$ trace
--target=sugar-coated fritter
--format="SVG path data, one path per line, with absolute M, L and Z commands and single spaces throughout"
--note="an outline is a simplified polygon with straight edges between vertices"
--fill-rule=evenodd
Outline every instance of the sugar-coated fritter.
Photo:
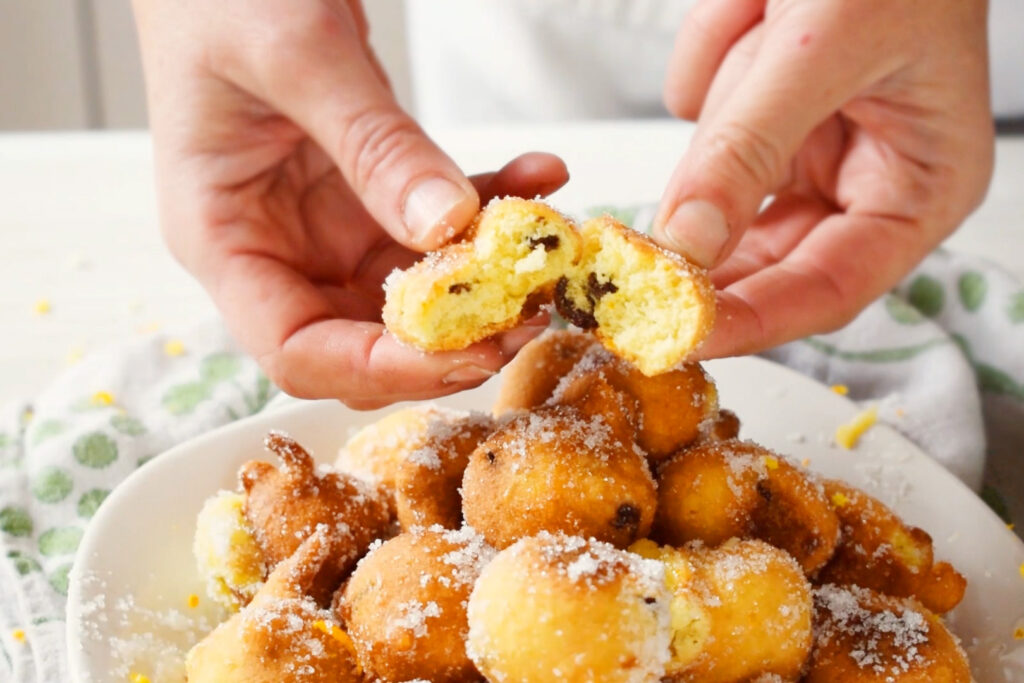
M 250 601 L 262 585 L 267 572 L 266 564 L 253 532 L 243 512 L 244 495 L 231 491 L 220 491 L 206 501 L 197 518 L 193 549 L 200 575 L 205 579 L 207 594 L 212 598 L 232 611 L 236 611 Z
M 848 681 L 862 683 L 968 683 L 972 680 L 965 654 L 939 618 L 912 599 L 888 596 L 855 586 L 845 587 L 828 584 L 814 590 L 815 622 L 815 642 L 803 682 L 808 683 L 843 683 Z
M 571 406 L 553 406 L 511 418 L 472 453 L 463 481 L 463 512 L 466 522 L 478 530 L 495 548 L 505 548 L 520 538 L 545 531 L 592 537 L 623 548 L 649 533 L 656 504 L 655 484 L 642 452 L 633 442 L 624 439 L 604 416 L 587 416 Z
M 429 418 L 415 448 L 407 452 L 398 462 L 395 484 L 395 506 L 398 520 L 404 530 L 437 524 L 450 529 L 458 529 L 462 524 L 462 502 L 460 490 L 464 473 L 471 453 L 494 429 L 494 421 L 488 414 L 457 411 L 445 411 Z
M 322 603 L 330 595 L 374 539 L 388 533 L 391 517 L 385 495 L 375 486 L 353 476 L 326 468 L 319 473 L 312 458 L 295 440 L 279 432 L 270 432 L 264 445 L 280 459 L 280 468 L 261 461 L 250 461 L 240 469 L 239 478 L 245 493 L 244 511 L 268 568 L 272 568 L 293 553 L 318 525 L 326 525 L 337 538 L 333 543 L 332 570 L 320 572 L 322 584 L 316 587 L 314 597 Z
M 678 546 L 698 540 L 714 546 L 734 537 L 760 539 L 785 550 L 795 557 L 807 574 L 813 574 L 831 558 L 839 537 L 839 520 L 820 483 L 777 453 L 748 441 L 728 440 L 719 442 L 703 442 L 674 456 L 659 468 L 659 502 L 655 527 L 657 537 L 666 544 Z
M 777 680 L 796 681 L 812 646 L 812 614 L 811 587 L 797 562 L 787 553 L 762 541 L 733 539 L 716 548 L 698 545 L 681 548 L 661 547 L 646 539 L 631 547 L 634 552 L 665 563 L 667 581 L 673 596 L 670 608 L 673 636 L 671 646 L 672 656 L 667 666 L 665 680 L 708 683 L 731 683 L 754 680 L 761 676 L 775 675 Z
M 383 319 L 389 331 L 406 343 L 427 351 L 458 350 L 513 326 L 535 314 L 541 305 L 551 301 L 556 281 L 580 258 L 581 240 L 573 222 L 542 202 L 511 197 L 492 200 L 481 212 L 469 228 L 453 242 L 430 254 L 406 270 L 393 273 L 385 282 L 386 301 L 383 310 Z
M 498 397 L 493 407 L 493 412 L 497 417 L 510 412 L 532 409 L 539 406 L 549 399 L 561 380 L 576 364 L 589 347 L 599 344 L 593 335 L 573 328 L 557 330 L 549 330 L 522 347 L 511 362 L 503 369 Z
M 581 227 L 583 251 L 575 266 L 567 270 L 556 286 L 555 303 L 561 315 L 578 327 L 592 331 L 606 348 L 634 365 L 646 376 L 657 375 L 673 369 L 697 348 L 711 330 L 715 312 L 714 290 L 706 271 L 677 254 L 663 249 L 647 236 L 629 228 L 607 215 L 586 222 Z
M 351 641 L 329 611 L 320 608 L 310 595 L 315 585 L 322 583 L 321 575 L 324 571 L 331 572 L 332 554 L 331 531 L 325 526 L 321 526 L 297 548 L 295 553 L 277 566 L 249 604 L 220 625 L 190 650 L 185 661 L 188 683 L 358 683 L 363 680 Z
M 465 651 L 467 631 L 466 604 L 476 579 L 495 552 L 470 527 L 455 531 L 435 526 L 403 533 L 374 548 L 361 561 L 346 584 L 338 609 L 352 639 L 363 667 L 371 674 L 387 681 L 422 679 L 438 682 L 476 681 L 480 677 Z
M 468 652 L 482 674 L 490 681 L 523 683 L 580 682 L 596 683 L 655 682 L 661 680 L 669 654 L 669 592 L 665 582 L 663 565 L 595 540 L 545 532 L 521 540 L 501 552 L 483 571 L 471 595 L 468 608 L 469 629 Z
M 623 394 L 623 401 L 632 403 L 636 419 L 636 442 L 646 451 L 652 463 L 661 461 L 698 439 L 702 428 L 718 415 L 717 388 L 699 363 L 686 363 L 654 376 L 646 376 L 631 364 L 615 357 L 601 346 L 591 346 L 556 388 L 549 400 L 551 404 L 573 404 L 595 382 L 605 382 Z
M 967 580 L 946 562 L 935 562 L 931 537 L 924 530 L 906 524 L 884 504 L 862 491 L 837 480 L 829 480 L 823 484 L 841 524 L 841 540 L 833 556 L 817 577 L 819 582 L 859 586 L 897 597 L 915 597 L 929 610 L 941 614 L 953 609 L 963 597 Z

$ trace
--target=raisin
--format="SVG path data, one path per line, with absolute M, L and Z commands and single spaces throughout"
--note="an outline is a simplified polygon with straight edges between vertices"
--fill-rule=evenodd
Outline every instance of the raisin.
M 563 276 L 557 281 L 555 289 L 555 304 L 558 311 L 568 322 L 584 330 L 597 328 L 597 321 L 593 314 L 593 309 L 588 311 L 578 308 L 568 293 L 569 280 Z
M 620 529 L 627 527 L 637 528 L 640 520 L 640 512 L 638 508 L 628 503 L 623 503 L 616 509 L 616 516 L 613 522 L 613 526 Z
M 587 283 L 587 295 L 588 301 L 595 303 L 607 294 L 618 292 L 618 287 L 609 280 L 603 283 L 599 281 L 596 273 L 592 272 L 588 274 Z
M 542 245 L 547 253 L 557 249 L 560 245 L 560 238 L 556 235 L 544 235 L 546 236 L 534 237 L 530 237 L 528 241 L 529 245 L 532 249 Z

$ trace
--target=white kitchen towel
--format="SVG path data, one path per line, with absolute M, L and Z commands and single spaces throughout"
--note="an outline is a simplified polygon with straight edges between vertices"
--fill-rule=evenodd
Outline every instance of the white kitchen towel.
M 69 571 L 85 527 L 108 493 L 135 469 L 172 446 L 218 426 L 264 409 L 277 392 L 252 360 L 237 349 L 219 321 L 210 321 L 176 337 L 154 334 L 87 357 L 29 400 L 0 412 L 0 682 L 51 683 L 69 681 L 64 634 L 64 611 Z M 976 489 L 981 485 L 988 429 L 989 480 L 998 484 L 985 492 L 994 507 L 1010 501 L 1017 519 L 1024 520 L 1024 475 L 1020 457 L 1024 440 L 1024 286 L 989 263 L 939 251 L 929 257 L 907 280 L 841 331 L 788 344 L 765 354 L 829 384 L 845 384 L 856 401 L 879 406 L 880 416 Z M 614 209 L 619 216 L 644 228 L 653 212 L 649 209 Z

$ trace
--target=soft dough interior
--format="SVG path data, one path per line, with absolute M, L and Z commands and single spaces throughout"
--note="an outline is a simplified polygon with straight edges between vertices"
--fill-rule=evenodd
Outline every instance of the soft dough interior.
M 577 314 L 569 316 L 572 322 L 583 327 L 596 327 L 599 335 L 612 350 L 632 361 L 644 374 L 651 375 L 666 371 L 682 360 L 686 351 L 698 344 L 707 328 L 707 294 L 689 270 L 680 266 L 678 261 L 646 241 L 628 238 L 625 227 L 614 227 L 602 219 L 596 219 L 583 225 L 584 252 L 568 283 L 561 283 L 559 293 L 567 295 Z
M 457 245 L 463 252 L 433 265 L 448 272 L 428 283 L 411 276 L 401 282 L 400 307 L 406 333 L 427 348 L 456 348 L 467 345 L 464 337 L 471 335 L 470 343 L 505 328 L 548 298 L 555 282 L 578 258 L 579 240 L 574 227 L 556 212 L 543 205 L 532 202 L 507 200 L 488 207 L 481 219 L 472 241 Z M 459 344 L 445 344 L 447 339 L 457 339 Z

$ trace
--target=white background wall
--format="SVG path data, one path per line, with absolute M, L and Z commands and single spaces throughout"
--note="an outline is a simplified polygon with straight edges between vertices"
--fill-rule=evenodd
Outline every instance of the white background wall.
M 140 128 L 146 124 L 142 74 L 129 0 L 0 0 L 0 130 L 27 130 L 81 128 Z M 405 41 L 403 0 L 366 0 L 364 4 L 372 26 L 371 40 L 389 73 L 400 101 L 407 105 L 411 100 Z

